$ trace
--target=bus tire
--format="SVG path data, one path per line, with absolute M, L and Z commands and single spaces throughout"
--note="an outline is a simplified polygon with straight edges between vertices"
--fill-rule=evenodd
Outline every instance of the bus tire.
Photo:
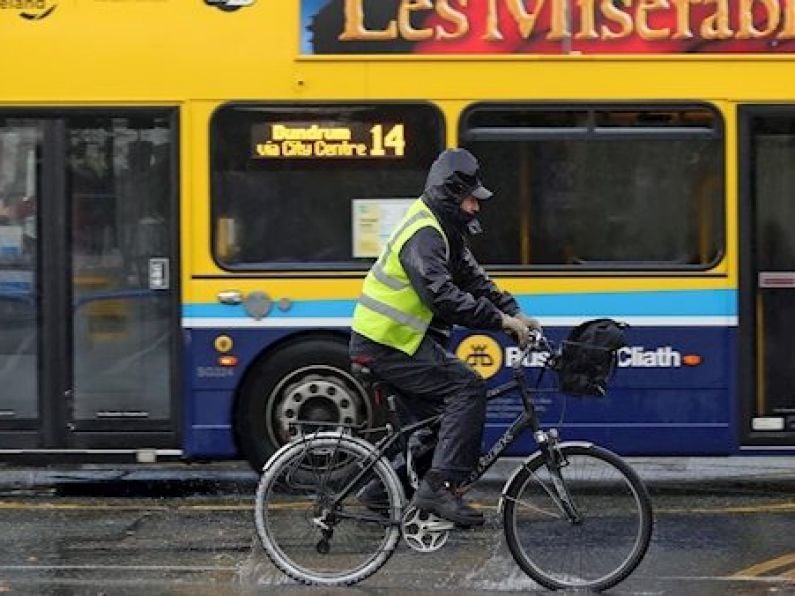
M 322 337 L 301 340 L 284 346 L 257 361 L 241 385 L 235 413 L 235 428 L 239 448 L 255 470 L 260 471 L 270 456 L 285 443 L 300 437 L 302 428 L 296 421 L 303 420 L 336 422 L 359 425 L 365 422 L 372 427 L 376 416 L 370 397 L 350 372 L 350 361 L 347 344 L 343 338 Z M 302 427 L 305 432 L 312 428 Z

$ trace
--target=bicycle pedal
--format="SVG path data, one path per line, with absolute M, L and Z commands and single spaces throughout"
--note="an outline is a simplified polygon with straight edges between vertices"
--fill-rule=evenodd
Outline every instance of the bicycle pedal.
M 455 529 L 457 527 L 455 523 L 436 516 L 430 513 L 425 527 L 428 531 L 447 531 Z

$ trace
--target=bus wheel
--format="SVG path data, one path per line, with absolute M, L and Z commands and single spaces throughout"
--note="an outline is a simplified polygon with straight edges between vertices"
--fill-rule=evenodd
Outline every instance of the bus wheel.
M 259 471 L 270 456 L 283 444 L 305 432 L 326 428 L 333 429 L 335 423 L 372 426 L 375 415 L 368 395 L 350 373 L 350 361 L 346 342 L 328 338 L 306 340 L 288 345 L 257 363 L 242 385 L 235 415 L 238 441 L 244 454 L 254 468 Z M 316 423 L 300 425 L 297 421 L 308 421 Z

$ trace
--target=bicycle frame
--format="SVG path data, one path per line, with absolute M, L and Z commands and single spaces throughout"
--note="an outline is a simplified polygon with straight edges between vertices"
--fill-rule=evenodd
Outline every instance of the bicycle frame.
M 460 487 L 460 491 L 466 491 L 490 469 L 497 460 L 513 443 L 523 431 L 529 429 L 547 462 L 551 463 L 557 480 L 554 484 L 563 508 L 573 523 L 578 521 L 579 517 L 559 474 L 559 468 L 566 464 L 557 448 L 558 434 L 553 428 L 548 432 L 542 429 L 534 406 L 532 395 L 545 391 L 537 388 L 548 366 L 542 368 L 535 387 L 530 388 L 522 363 L 537 346 L 529 346 L 522 350 L 518 358 L 512 365 L 513 379 L 486 392 L 488 402 L 518 389 L 524 408 L 514 421 L 488 452 L 480 457 L 472 473 Z M 405 449 L 407 445 L 406 438 L 419 429 L 429 427 L 439 421 L 440 414 L 402 427 L 397 415 L 395 405 L 396 395 L 390 394 L 387 398 L 392 421 L 377 431 L 386 429 L 387 434 L 373 445 L 372 456 L 351 481 L 334 496 L 331 502 L 335 507 L 356 489 L 364 477 L 396 442 L 400 442 L 401 448 Z M 542 338 L 540 346 L 552 350 L 549 342 Z M 397 523 L 391 520 L 383 523 Z
M 416 552 L 434 552 L 443 547 L 457 526 L 444 506 L 439 507 L 433 493 L 426 507 L 406 500 L 406 479 L 394 471 L 398 444 L 403 447 L 412 488 L 418 488 L 417 468 L 411 461 L 415 439 L 427 447 L 445 419 L 438 415 L 409 423 L 397 401 L 399 394 L 382 383 L 376 397 L 387 397 L 388 423 L 371 431 L 360 425 L 299 421 L 302 438 L 283 447 L 266 465 L 257 488 L 255 512 L 257 534 L 269 558 L 286 574 L 306 584 L 350 585 L 372 575 L 393 555 L 401 539 Z M 540 369 L 526 370 L 528 348 L 513 365 L 513 377 L 480 398 L 490 400 L 518 391 L 523 405 L 498 441 L 479 459 L 463 485 L 445 488 L 444 498 L 461 504 L 459 491 L 469 489 L 526 430 L 539 447 L 519 464 L 501 491 L 498 514 L 510 553 L 524 572 L 545 588 L 608 589 L 624 579 L 639 565 L 649 546 L 653 524 L 652 502 L 641 478 L 619 455 L 588 442 L 560 442 L 555 426 L 542 425 L 535 407 L 539 394 L 554 390 L 542 383 L 547 369 L 559 372 L 574 362 L 539 336 L 535 343 L 550 354 Z M 359 434 L 363 432 L 381 432 L 369 442 Z M 361 379 L 373 382 L 364 365 Z M 363 523 L 367 530 L 357 539 Z M 551 550 L 549 536 L 556 536 Z M 421 485 L 420 496 L 429 487 Z M 594 523 L 585 523 L 592 513 Z

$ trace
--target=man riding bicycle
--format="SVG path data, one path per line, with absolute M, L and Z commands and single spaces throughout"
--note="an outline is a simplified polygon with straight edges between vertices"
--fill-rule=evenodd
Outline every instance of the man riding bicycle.
M 353 317 L 350 353 L 354 361 L 365 363 L 379 378 L 398 389 L 411 416 L 421 418 L 442 414 L 430 470 L 425 474 L 415 496 L 415 506 L 463 526 L 482 525 L 483 514 L 466 503 L 455 488 L 473 471 L 480 449 L 486 410 L 486 385 L 478 373 L 455 356 L 449 348 L 452 325 L 491 330 L 505 330 L 523 344 L 527 341 L 531 330 L 541 330 L 537 320 L 520 312 L 517 302 L 508 292 L 499 290 L 476 261 L 467 245 L 467 237 L 482 232 L 477 217 L 482 202 L 491 199 L 493 193 L 482 185 L 478 160 L 465 149 L 448 149 L 442 152 L 430 168 L 423 195 L 409 208 L 367 276 Z

